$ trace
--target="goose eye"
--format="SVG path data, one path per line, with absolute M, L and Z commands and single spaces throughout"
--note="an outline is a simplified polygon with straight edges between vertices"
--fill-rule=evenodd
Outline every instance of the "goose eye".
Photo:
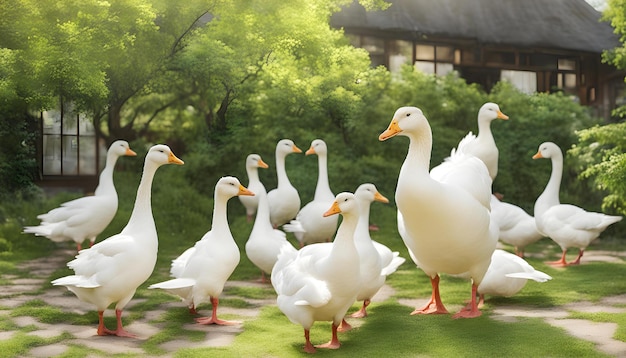
M 408 117 L 412 114 L 410 113 L 408 113 L 407 112 L 406 117 Z

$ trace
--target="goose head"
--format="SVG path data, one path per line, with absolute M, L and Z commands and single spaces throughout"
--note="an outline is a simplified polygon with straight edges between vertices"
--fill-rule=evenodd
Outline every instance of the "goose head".
M 260 155 L 256 154 L 250 154 L 247 156 L 246 163 L 246 168 L 248 169 L 263 168 L 267 169 L 269 167 L 268 164 L 263 161 Z
M 176 157 L 169 147 L 166 145 L 159 144 L 161 145 L 155 145 L 150 148 L 146 157 L 146 163 L 150 162 L 158 166 L 166 164 L 172 164 L 183 165 L 184 163 L 183 161 Z
M 344 192 L 337 195 L 330 209 L 327 210 L 322 216 L 326 217 L 340 213 L 344 215 L 354 213 L 358 213 L 358 204 L 355 195 L 348 192 Z
M 230 176 L 226 176 L 228 177 L 223 177 L 217 182 L 216 187 L 216 197 L 218 196 L 226 198 L 230 198 L 241 195 L 248 196 L 254 196 L 255 194 L 251 191 L 244 187 L 237 178 Z
M 366 201 L 370 203 L 376 201 L 384 203 L 389 203 L 389 200 L 381 194 L 378 191 L 374 184 L 368 183 L 360 185 L 357 189 L 354 194 L 357 199 Z
M 301 153 L 302 151 L 301 149 L 297 147 L 293 141 L 289 139 L 282 139 L 277 143 L 276 150 L 276 155 L 279 156 L 284 157 L 289 154 L 294 153 Z
M 117 140 L 110 145 L 109 151 L 119 157 L 122 156 L 135 156 L 138 154 L 132 150 L 131 150 L 129 145 L 127 141 L 121 140 Z
M 544 142 L 539 146 L 538 151 L 532 158 L 534 159 L 545 158 L 562 158 L 562 154 L 561 150 L 555 143 L 551 142 Z
M 412 133 L 418 133 L 426 131 L 430 134 L 430 127 L 426 118 L 421 110 L 416 107 L 400 107 L 395 113 L 387 129 L 379 135 L 379 139 L 381 142 L 397 135 L 403 135 L 408 136 Z
M 483 105 L 480 109 L 478 115 L 478 122 L 490 122 L 496 119 L 500 119 L 507 120 L 510 118 L 501 111 L 499 107 L 496 103 L 488 102 Z
M 306 156 L 314 154 L 321 155 L 326 155 L 327 153 L 327 146 L 325 142 L 321 139 L 316 139 L 311 142 L 311 146 L 310 147 L 305 153 Z

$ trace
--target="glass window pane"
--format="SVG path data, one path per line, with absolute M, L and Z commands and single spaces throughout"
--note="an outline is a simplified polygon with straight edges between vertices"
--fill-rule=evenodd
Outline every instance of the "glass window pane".
M 507 81 L 514 85 L 518 89 L 523 92 L 529 94 L 536 92 L 537 86 L 537 77 L 535 72 L 529 71 L 524 71 L 502 70 L 501 73 L 501 81 Z
M 558 58 L 558 69 L 561 70 L 569 70 L 574 71 L 576 67 L 576 61 L 574 60 L 568 59 L 564 59 L 560 58 L 559 60 Z
M 416 45 L 416 59 L 421 60 L 427 60 L 434 61 L 435 59 L 435 50 L 434 46 L 426 45 Z
M 80 139 L 79 174 L 82 175 L 96 175 L 96 148 L 95 137 L 89 136 L 81 136 Z
M 394 41 L 390 41 L 389 45 L 389 68 L 390 72 L 399 72 L 402 65 L 411 63 L 413 54 L 412 49 L 412 43 L 407 41 L 398 40 Z
M 44 175 L 57 175 L 61 174 L 61 135 L 43 135 L 43 171 L 42 169 Z
M 565 88 L 571 89 L 576 87 L 576 75 L 572 73 L 566 73 L 565 76 Z
M 435 64 L 434 62 L 422 61 L 416 61 L 414 65 L 415 69 L 428 74 L 435 74 Z
M 95 130 L 92 122 L 90 118 L 87 118 L 86 114 L 81 113 L 80 115 L 79 113 L 79 133 L 81 136 L 84 135 L 95 135 Z
M 436 66 L 436 74 L 440 76 L 443 76 L 453 71 L 454 69 L 453 64 L 449 63 L 437 63 Z
M 78 175 L 78 141 L 77 136 L 63 136 L 63 151 L 62 155 L 63 159 L 63 167 L 62 169 L 63 175 Z
M 56 110 L 43 111 L 43 134 L 61 134 L 61 111 Z
M 439 61 L 448 62 L 453 62 L 454 60 L 454 49 L 451 47 L 441 46 L 437 46 L 436 49 L 436 58 L 439 63 Z
M 380 54 L 384 54 L 384 50 L 385 48 L 384 44 L 384 40 L 379 38 L 366 36 L 363 36 L 362 41 L 362 48 L 366 49 L 371 55 Z
M 77 114 L 74 110 L 74 106 L 70 103 L 63 104 L 64 109 L 63 114 L 63 134 L 77 134 L 78 127 L 77 124 Z

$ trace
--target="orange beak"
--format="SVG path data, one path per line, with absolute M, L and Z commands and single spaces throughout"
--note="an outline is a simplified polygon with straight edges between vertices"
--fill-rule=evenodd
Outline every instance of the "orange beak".
M 259 159 L 258 163 L 258 167 L 263 168 L 269 168 L 268 164 L 266 163 L 261 159 Z
M 399 127 L 397 119 L 393 119 L 390 124 L 388 128 L 384 132 L 379 135 L 379 141 L 383 141 L 388 139 L 396 135 L 401 132 L 403 130 Z
M 129 148 L 127 148 L 125 154 L 123 155 L 128 156 L 135 156 L 137 155 L 136 152 L 135 152 Z
M 531 158 L 536 159 L 543 158 L 543 157 L 540 151 L 539 151 Z
M 374 200 L 380 202 L 385 203 L 389 203 L 389 200 L 381 194 L 378 192 L 376 192 L 374 198 Z
M 294 144 L 292 148 L 293 152 L 298 153 L 302 153 L 302 150 L 299 148 Z
M 498 111 L 497 116 L 497 118 L 505 120 L 508 120 L 509 118 L 509 117 L 500 111 Z
M 168 159 L 168 163 L 172 164 L 183 165 L 184 163 L 182 160 L 175 156 L 173 152 L 170 152 Z
M 239 196 L 243 195 L 244 196 L 255 196 L 255 194 L 251 191 L 246 188 L 242 185 L 239 186 L 239 191 L 237 195 Z
M 327 217 L 333 215 L 341 213 L 341 209 L 339 207 L 339 203 L 338 205 L 337 201 L 334 201 L 330 209 L 323 214 L 323 217 Z

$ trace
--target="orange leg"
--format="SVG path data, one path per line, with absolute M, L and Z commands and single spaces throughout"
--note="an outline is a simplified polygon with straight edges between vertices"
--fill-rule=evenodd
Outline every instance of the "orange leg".
M 333 323 L 332 326 L 332 337 L 330 341 L 324 344 L 315 346 L 318 348 L 321 348 L 336 349 L 340 348 L 340 343 L 338 339 L 337 332 L 338 326 Z
M 567 250 L 565 248 L 562 252 L 562 256 L 560 260 L 548 262 L 545 262 L 548 264 L 557 267 L 564 267 L 568 265 L 568 264 L 566 261 L 566 254 Z
M 368 298 L 363 301 L 363 305 L 360 310 L 350 315 L 350 317 L 357 318 L 363 318 L 367 316 L 366 308 L 370 303 L 371 302 Z
M 425 306 L 420 309 L 415 309 L 410 315 L 423 314 L 447 314 L 448 312 L 444 306 L 441 300 L 439 290 L 439 284 L 440 278 L 437 274 L 434 278 L 431 278 L 432 292 L 431 298 L 429 302 Z
M 579 253 L 577 258 L 573 261 L 567 264 L 572 265 L 579 265 L 580 263 L 580 261 L 584 253 L 584 249 L 579 249 Z
M 309 329 L 305 329 L 304 332 L 305 340 L 305 344 L 304 351 L 308 353 L 315 353 L 316 351 L 315 347 L 314 347 L 310 341 Z
M 102 336 L 105 335 L 114 335 L 124 337 L 136 338 L 137 336 L 131 333 L 124 330 L 121 319 L 122 314 L 122 310 L 116 310 L 117 327 L 114 331 L 107 329 L 104 325 L 103 319 L 103 315 L 104 311 L 98 311 L 99 319 L 99 324 L 97 334 Z
M 344 318 L 340 324 L 338 328 L 338 331 L 341 332 L 346 332 L 352 329 L 352 327 Z
M 480 310 L 478 310 L 477 302 L 476 298 L 477 294 L 477 285 L 472 283 L 472 294 L 470 303 L 460 311 L 453 316 L 454 319 L 461 318 L 471 318 L 478 317 L 482 314 Z
M 219 299 L 211 296 L 212 310 L 212 317 L 204 317 L 196 318 L 195 321 L 200 324 L 211 325 L 209 324 L 226 325 L 235 325 L 240 322 L 222 320 L 217 318 L 217 308 L 219 303 Z

